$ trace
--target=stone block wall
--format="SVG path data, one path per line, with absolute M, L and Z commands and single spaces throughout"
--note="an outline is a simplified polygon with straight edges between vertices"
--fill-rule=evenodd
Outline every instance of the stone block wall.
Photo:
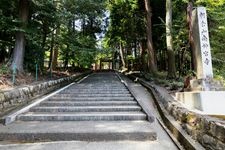
M 0 91 L 0 114 L 9 109 L 17 106 L 21 104 L 25 104 L 29 102 L 33 99 L 48 93 L 59 88 L 68 84 L 74 81 L 79 78 L 81 78 L 86 75 L 90 73 L 91 72 L 87 72 L 79 75 L 63 78 L 49 81 L 34 85 L 24 86 L 26 87 L 17 88 L 7 91 Z
M 197 141 L 205 148 L 211 150 L 224 150 L 225 148 L 225 121 L 217 118 L 204 115 L 191 111 L 182 106 L 180 103 L 173 99 L 173 98 L 165 89 L 154 84 L 150 84 L 145 81 L 146 80 L 140 79 L 139 78 L 139 82 L 143 84 L 151 90 L 153 91 L 153 95 L 156 97 L 160 104 L 175 120 L 179 122 L 182 127 L 193 139 Z

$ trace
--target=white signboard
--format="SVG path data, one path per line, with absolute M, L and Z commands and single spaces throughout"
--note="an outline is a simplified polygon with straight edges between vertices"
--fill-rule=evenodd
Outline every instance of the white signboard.
M 213 78 L 213 74 L 212 63 L 210 47 L 209 36 L 208 30 L 207 15 L 205 7 L 199 7 L 197 8 L 198 22 L 199 29 L 200 43 L 201 56 L 202 66 L 202 78 L 208 79 L 209 78 Z

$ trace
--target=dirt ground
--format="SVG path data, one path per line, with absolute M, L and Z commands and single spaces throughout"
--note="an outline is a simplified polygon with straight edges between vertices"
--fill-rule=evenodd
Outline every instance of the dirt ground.
M 12 81 L 13 79 L 12 74 L 6 73 L 8 74 L 0 74 L 0 90 L 9 90 L 13 88 L 20 87 L 18 86 L 23 86 L 35 84 L 46 81 L 53 80 L 61 78 L 71 76 L 69 75 L 79 74 L 79 72 L 75 72 L 61 71 L 53 71 L 52 74 L 52 76 L 50 72 L 43 73 L 42 75 L 38 75 L 38 79 L 36 82 L 36 78 L 34 74 L 30 73 L 25 73 L 21 75 L 17 75 L 16 78 L 16 80 L 14 86 Z

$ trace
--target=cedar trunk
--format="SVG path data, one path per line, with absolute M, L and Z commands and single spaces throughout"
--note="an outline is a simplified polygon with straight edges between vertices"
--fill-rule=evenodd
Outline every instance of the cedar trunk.
M 59 45 L 58 40 L 53 51 L 52 60 L 52 70 L 56 70 L 58 62 L 58 57 Z M 56 37 L 60 34 L 60 28 L 59 26 L 56 30 L 55 38 Z
M 141 40 L 139 44 L 140 46 L 140 70 L 142 71 L 146 71 L 147 69 L 146 70 L 145 57 L 145 46 L 143 45 L 146 45 L 146 42 L 142 40 L 142 42 Z
M 11 68 L 12 71 L 14 64 L 15 62 L 18 73 L 23 73 L 24 71 L 23 64 L 24 60 L 25 44 L 25 33 L 21 31 L 18 31 L 16 34 L 15 47 L 13 53 Z M 19 17 L 22 22 L 22 28 L 25 29 L 27 25 L 29 12 L 29 0 L 19 0 Z
M 146 29 L 147 35 L 147 51 L 149 59 L 148 60 L 149 67 L 149 71 L 153 73 L 154 75 L 157 72 L 157 68 L 155 58 L 153 43 L 152 36 L 152 19 L 151 21 L 152 15 L 152 9 L 150 4 L 150 0 L 145 0 L 146 17 L 147 23 Z
M 69 57 L 69 53 L 70 47 L 69 49 L 69 44 L 67 44 L 67 49 L 65 53 L 67 54 L 65 54 L 66 56 L 66 57 L 64 61 L 64 68 L 67 69 L 68 69 Z
M 48 69 L 52 69 L 52 61 L 53 51 L 55 39 L 54 35 L 54 31 L 53 31 L 51 39 L 51 45 L 50 50 L 49 63 Z
M 167 47 L 168 63 L 168 73 L 167 77 L 170 78 L 176 78 L 176 72 L 175 61 L 175 57 L 173 49 L 173 45 L 172 30 L 172 1 L 170 0 L 166 0 L 166 41 Z
M 122 43 L 120 43 L 120 55 L 122 63 L 122 69 L 126 68 L 126 65 L 124 57 L 124 53 Z
M 191 57 L 192 55 L 191 60 L 191 66 L 192 68 L 190 69 L 194 70 L 197 70 L 196 57 L 194 52 L 193 52 L 195 44 L 194 46 L 194 42 L 193 37 L 192 22 L 192 14 L 193 6 L 193 2 L 190 1 L 188 4 L 187 11 L 187 20 L 189 32 L 189 43 L 191 50 Z

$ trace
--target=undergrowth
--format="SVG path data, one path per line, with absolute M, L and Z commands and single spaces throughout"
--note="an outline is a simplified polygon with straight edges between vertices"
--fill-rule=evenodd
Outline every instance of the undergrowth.
M 10 70 L 8 66 L 4 64 L 0 64 L 0 75 L 5 75 L 10 73 Z

